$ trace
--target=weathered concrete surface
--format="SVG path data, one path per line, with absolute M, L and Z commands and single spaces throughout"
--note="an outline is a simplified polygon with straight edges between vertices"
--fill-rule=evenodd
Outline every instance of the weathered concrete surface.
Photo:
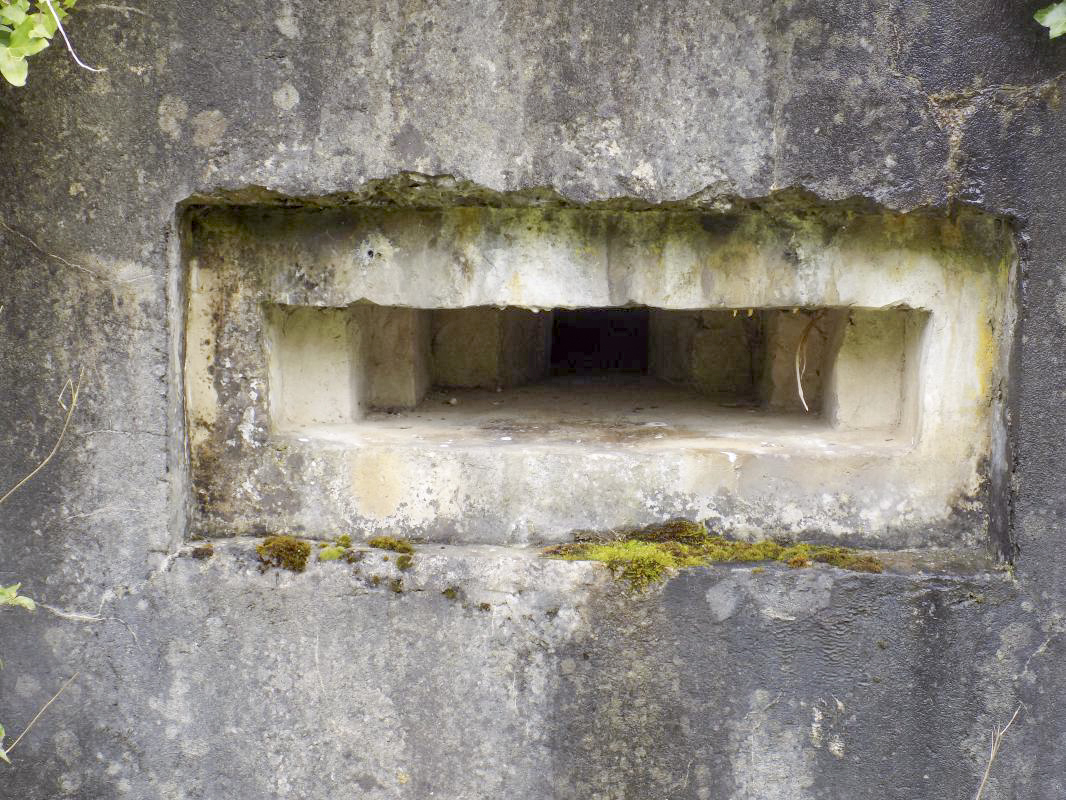
M 1010 468 L 1001 457 L 1005 366 L 1015 319 L 1011 291 L 1016 256 L 1002 219 L 985 215 L 902 215 L 784 195 L 768 198 L 769 210 L 736 201 L 727 213 L 688 203 L 638 210 L 571 207 L 561 198 L 496 193 L 470 184 L 407 177 L 366 186 L 342 208 L 191 208 L 183 220 L 182 267 L 189 270 L 185 367 L 191 470 L 196 509 L 193 526 L 212 536 L 278 531 L 314 536 L 351 528 L 372 536 L 377 528 L 436 540 L 492 543 L 556 541 L 575 528 L 606 529 L 686 516 L 739 536 L 790 535 L 886 546 L 938 543 L 980 547 L 988 538 L 989 474 Z M 669 413 L 675 407 L 622 386 L 614 390 L 660 412 L 639 429 L 620 424 L 600 403 L 609 386 L 555 388 L 587 395 L 586 427 L 575 420 L 564 435 L 551 414 L 564 398 L 528 418 L 492 417 L 472 439 L 468 425 L 424 425 L 442 405 L 436 397 L 402 421 L 410 436 L 383 441 L 355 415 L 347 420 L 318 412 L 317 406 L 355 392 L 348 408 L 413 406 L 422 399 L 410 374 L 432 372 L 427 318 L 487 305 L 536 309 L 644 305 L 659 309 L 701 309 L 786 316 L 769 327 L 766 408 L 796 408 L 796 435 L 785 440 L 764 415 L 697 428 Z M 816 412 L 804 415 L 795 391 L 798 350 L 813 359 L 806 387 Z M 497 334 L 471 329 L 459 346 L 479 373 L 485 357 L 472 342 L 495 342 Z M 923 310 L 908 336 L 900 320 L 891 334 L 874 320 L 908 313 Z M 281 328 L 264 321 L 264 309 L 280 303 L 293 310 Z M 824 396 L 829 427 L 807 431 Z M 501 437 L 528 420 L 545 435 Z M 347 343 L 361 352 L 346 370 L 336 351 Z M 829 351 L 824 388 L 815 384 L 817 358 Z M 368 199 L 390 190 L 397 195 L 391 208 L 368 204 Z M 306 312 L 316 306 L 350 309 L 347 323 L 335 312 Z M 317 399 L 278 398 L 278 385 Z M 339 429 L 326 440 L 316 426 L 335 421 Z M 509 391 L 496 399 L 502 413 L 515 403 Z M 711 418 L 718 410 L 710 400 L 696 415 Z M 822 307 L 817 318 L 787 312 Z M 848 430 L 869 430 L 868 436 L 836 437 Z M 501 375 L 492 386 L 513 387 Z
M 0 615 L 2 720 L 16 732 L 75 669 L 80 676 L 13 753 L 0 795 L 27 798 L 182 797 L 389 796 L 544 797 L 912 798 L 973 796 L 992 729 L 1024 704 L 996 762 L 983 798 L 1066 796 L 1063 615 L 1066 610 L 1066 494 L 1060 465 L 1066 428 L 1066 289 L 1062 277 L 1066 124 L 1057 105 L 1065 52 L 1028 19 L 1034 7 L 994 2 L 579 3 L 248 3 L 156 2 L 146 15 L 87 4 L 76 37 L 81 55 L 108 73 L 77 73 L 57 47 L 34 62 L 28 90 L 1 94 L 3 155 L 0 472 L 10 485 L 47 453 L 64 418 L 54 401 L 64 381 L 84 369 L 85 386 L 69 439 L 45 472 L 0 508 L 0 580 L 24 580 L 28 593 L 61 612 Z M 772 571 L 748 578 L 715 569 L 687 574 L 638 602 L 581 567 L 515 565 L 503 554 L 451 555 L 417 569 L 477 596 L 486 587 L 539 585 L 514 602 L 537 620 L 540 607 L 581 608 L 568 623 L 492 624 L 496 614 L 446 606 L 436 593 L 364 591 L 342 570 L 281 578 L 242 567 L 225 554 L 205 563 L 177 557 L 185 517 L 174 305 L 177 257 L 168 230 L 176 205 L 193 194 L 264 185 L 291 196 L 322 196 L 407 170 L 450 175 L 501 191 L 550 187 L 579 202 L 623 196 L 653 203 L 701 192 L 759 198 L 779 188 L 803 187 L 828 200 L 863 196 L 900 211 L 962 200 L 1013 218 L 1022 245 L 1021 316 L 1011 414 L 1010 478 L 993 486 L 996 548 L 1017 555 L 1013 578 L 842 576 Z M 319 685 L 311 622 L 329 621 L 318 642 Z
M 523 550 L 421 547 L 407 573 L 373 551 L 357 564 L 315 563 L 303 574 L 261 572 L 250 548 L 228 543 L 203 562 L 184 555 L 113 606 L 90 646 L 78 621 L 53 624 L 44 646 L 66 660 L 83 660 L 87 649 L 104 648 L 124 687 L 113 674 L 77 684 L 66 699 L 69 708 L 108 705 L 108 720 L 87 720 L 77 739 L 66 722 L 39 733 L 34 751 L 52 751 L 60 792 L 82 797 L 333 797 L 348 792 L 370 797 L 692 797 L 834 797 L 842 784 L 851 798 L 945 797 L 981 768 L 988 724 L 1013 710 L 1015 689 L 1034 676 L 1026 660 L 1042 645 L 1041 633 L 1021 625 L 966 635 L 977 621 L 1011 617 L 1018 595 L 1007 574 L 984 573 L 952 580 L 922 575 L 857 576 L 829 568 L 754 571 L 749 567 L 699 569 L 637 598 L 598 565 L 544 561 Z M 12 797 L 50 797 L 38 779 L 28 779 Z M 885 721 L 909 715 L 931 726 L 920 734 Z M 24 677 L 13 686 L 17 697 L 43 688 Z M 7 644 L 11 658 L 24 659 L 29 641 Z M 985 649 L 999 653 L 995 670 L 976 656 Z

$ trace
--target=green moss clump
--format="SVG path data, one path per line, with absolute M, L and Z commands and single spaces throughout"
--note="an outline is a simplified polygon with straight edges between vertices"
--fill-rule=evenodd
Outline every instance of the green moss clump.
M 567 560 L 591 560 L 605 563 L 614 575 L 625 579 L 636 589 L 642 589 L 660 580 L 672 569 L 682 566 L 695 566 L 704 562 L 697 558 L 684 553 L 663 543 L 647 542 L 631 539 L 619 542 L 597 543 L 586 543 L 560 548 L 550 548 L 550 555 Z
M 344 561 L 349 564 L 356 564 L 364 558 L 365 553 L 361 551 L 351 550 L 345 550 L 343 557 Z
M 335 544 L 339 547 L 347 549 L 352 545 L 351 537 L 347 534 L 344 534 L 337 537 Z
M 462 591 L 456 586 L 449 586 L 440 593 L 448 599 L 453 601 L 459 599 Z
M 340 559 L 345 553 L 345 549 L 335 545 L 329 545 L 320 550 L 318 554 L 318 561 L 328 561 Z
M 628 537 L 638 541 L 651 542 L 673 542 L 691 545 L 700 545 L 707 541 L 709 534 L 705 526 L 687 519 L 677 518 L 661 523 L 652 524 L 636 530 L 632 536 Z
M 309 543 L 297 539 L 291 536 L 282 535 L 269 537 L 256 547 L 259 559 L 265 567 L 285 568 L 295 572 L 304 572 L 311 552 L 311 547 Z
M 368 541 L 368 545 L 373 548 L 387 550 L 399 553 L 407 554 L 411 554 L 415 552 L 413 545 L 406 540 L 388 536 L 380 536 L 372 538 Z
M 392 592 L 399 594 L 403 592 L 403 583 L 402 579 L 398 578 L 394 578 L 390 580 L 389 587 Z
M 404 572 L 413 566 L 413 556 L 409 554 L 402 554 L 397 557 L 396 562 L 397 568 Z
M 847 548 L 806 544 L 784 544 L 771 540 L 744 542 L 710 534 L 703 525 L 686 520 L 671 520 L 643 528 L 610 532 L 607 541 L 592 540 L 587 532 L 581 533 L 582 541 L 549 547 L 544 551 L 546 556 L 567 560 L 589 560 L 604 563 L 615 576 L 626 579 L 634 589 L 641 590 L 665 578 L 671 571 L 684 567 L 706 565 L 712 563 L 751 563 L 773 561 L 784 563 L 793 568 L 809 567 L 816 563 L 824 563 L 844 569 L 877 573 L 883 572 L 883 565 L 875 557 Z M 620 534 L 625 537 L 622 541 L 610 540 Z

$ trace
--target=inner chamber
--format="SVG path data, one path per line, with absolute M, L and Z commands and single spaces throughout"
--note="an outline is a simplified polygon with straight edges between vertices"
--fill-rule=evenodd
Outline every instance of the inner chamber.
M 911 420 L 918 347 L 926 314 L 906 309 L 846 309 L 842 308 L 677 310 L 644 307 L 532 310 L 517 308 L 414 309 L 360 303 L 342 309 L 270 305 L 267 317 L 272 422 L 276 430 L 299 430 L 314 426 L 403 421 L 498 429 L 505 421 L 593 426 L 637 424 L 687 428 L 696 436 L 750 422 L 770 430 L 784 426 L 895 429 Z M 737 410 L 758 415 L 737 420 Z
M 642 309 L 598 309 L 560 310 L 553 312 L 550 357 L 551 375 L 572 375 L 649 374 L 649 310 Z

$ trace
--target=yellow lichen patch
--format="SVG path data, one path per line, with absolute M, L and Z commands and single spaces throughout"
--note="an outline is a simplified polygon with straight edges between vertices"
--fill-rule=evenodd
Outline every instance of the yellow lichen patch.
M 267 567 L 285 568 L 295 572 L 303 572 L 311 552 L 310 544 L 290 536 L 270 536 L 255 548 L 260 560 Z
M 408 554 L 413 554 L 415 551 L 413 545 L 406 540 L 389 536 L 378 536 L 368 540 L 368 545 L 373 548 L 387 550 L 399 553 Z
M 343 556 L 345 549 L 335 545 L 324 546 L 319 552 L 318 555 L 318 561 L 325 561 L 338 560 Z
M 755 542 L 743 542 L 709 534 L 703 525 L 687 520 L 678 519 L 641 528 L 609 532 L 603 536 L 609 541 L 596 541 L 591 533 L 581 532 L 579 541 L 547 548 L 544 552 L 549 557 L 567 560 L 582 560 L 603 562 L 615 576 L 626 579 L 634 589 L 642 589 L 665 578 L 670 572 L 683 567 L 699 566 L 715 563 L 753 563 L 771 561 L 784 563 L 793 568 L 809 567 L 816 563 L 824 563 L 843 569 L 876 573 L 882 572 L 883 566 L 875 557 L 848 548 L 807 544 L 783 544 L 770 540 Z
M 344 534 L 337 537 L 332 544 L 324 542 L 318 544 L 319 549 L 318 558 L 319 561 L 328 561 L 337 560 L 343 558 L 352 564 L 350 548 L 351 548 L 351 539 L 349 535 Z

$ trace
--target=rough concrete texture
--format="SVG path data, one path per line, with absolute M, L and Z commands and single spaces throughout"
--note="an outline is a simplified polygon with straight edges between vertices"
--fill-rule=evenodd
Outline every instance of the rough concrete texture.
M 1015 257 L 1002 220 L 986 215 L 904 215 L 781 196 L 773 210 L 672 207 L 622 210 L 582 207 L 519 195 L 492 198 L 503 207 L 478 205 L 448 182 L 399 180 L 385 185 L 407 193 L 387 207 L 358 203 L 332 208 L 192 208 L 184 219 L 183 260 L 189 270 L 185 377 L 197 530 L 210 536 L 280 532 L 316 537 L 356 528 L 368 538 L 380 529 L 442 541 L 517 543 L 557 541 L 576 528 L 606 529 L 686 516 L 740 537 L 803 536 L 895 547 L 931 543 L 978 547 L 988 538 L 989 473 L 1008 469 L 996 451 L 1013 317 L 1010 286 Z M 305 427 L 329 421 L 310 402 L 271 408 L 272 378 L 313 398 L 366 390 L 343 407 L 396 409 L 418 405 L 434 373 L 447 384 L 509 388 L 548 369 L 541 346 L 549 319 L 527 309 L 612 308 L 640 305 L 654 308 L 656 360 L 650 369 L 698 386 L 713 382 L 720 332 L 657 324 L 668 314 L 694 308 L 767 319 L 763 365 L 757 381 L 748 354 L 733 358 L 764 391 L 766 408 L 795 410 L 798 426 L 827 406 L 829 426 L 786 447 L 768 426 L 750 443 L 766 418 L 754 415 L 738 432 L 732 418 L 698 432 L 673 417 L 669 403 L 642 429 L 648 441 L 634 443 L 632 426 L 588 409 L 587 428 L 561 444 L 546 437 L 560 420 L 537 414 L 545 438 L 511 436 L 513 392 L 504 392 L 486 429 L 500 434 L 488 448 L 463 425 L 439 442 L 412 418 L 408 442 L 379 441 L 357 420 L 325 442 Z M 298 353 L 269 368 L 269 308 L 281 302 L 287 308 L 350 307 L 352 337 L 338 333 L 337 312 L 298 313 L 298 319 L 321 324 L 323 364 L 313 369 L 315 331 L 290 319 L 275 351 Z M 526 373 L 507 367 L 504 329 L 524 318 L 533 335 L 511 337 L 531 348 L 512 355 L 531 366 Z M 337 368 L 337 342 L 359 342 L 349 370 Z M 611 386 L 570 386 L 597 405 Z M 654 405 L 628 384 L 615 389 L 636 406 Z M 601 341 L 592 328 L 578 337 L 591 352 Z M 574 475 L 596 475 L 576 499 Z M 796 390 L 798 360 L 810 410 Z M 867 440 L 835 435 L 845 430 L 870 430 Z M 671 366 L 660 355 L 692 351 Z M 618 437 L 588 444 L 605 429 Z M 743 349 L 764 349 L 758 336 Z M 326 380 L 308 381 L 311 368 Z M 708 401 L 704 417 L 719 413 Z
M 984 786 L 983 799 L 1066 797 L 1066 645 L 1061 634 L 1066 604 L 1066 498 L 1061 461 L 1066 429 L 1066 283 L 1062 275 L 1066 123 L 1058 105 L 1066 55 L 1029 17 L 1039 3 L 803 0 L 784 2 L 436 2 L 335 4 L 309 0 L 230 4 L 163 1 L 79 7 L 71 27 L 81 55 L 107 73 L 78 72 L 58 46 L 34 59 L 28 89 L 0 93 L 3 150 L 0 303 L 1 473 L 8 487 L 50 451 L 66 414 L 55 400 L 67 378 L 85 374 L 70 433 L 49 466 L 1 507 L 1 577 L 46 604 L 32 614 L 9 608 L 0 617 L 0 720 L 17 733 L 75 670 L 79 675 L 13 752 L 0 795 L 15 798 L 511 797 L 636 798 L 972 798 L 985 771 L 990 733 L 1021 708 Z M 456 185 L 634 207 L 702 197 L 771 205 L 776 190 L 802 189 L 825 201 L 875 202 L 900 213 L 923 208 L 952 226 L 960 202 L 1007 221 L 1019 245 L 1018 322 L 1002 424 L 1010 428 L 989 455 L 1010 469 L 990 472 L 991 549 L 1014 560 L 1012 571 L 970 571 L 912 552 L 918 570 L 875 576 L 815 570 L 700 568 L 636 598 L 595 565 L 543 563 L 514 548 L 421 550 L 400 594 L 380 555 L 357 574 L 333 561 L 301 574 L 257 571 L 243 538 L 219 546 L 213 559 L 188 559 L 181 363 L 181 273 L 174 209 L 191 196 L 262 198 L 261 186 L 291 198 L 348 193 L 406 171 L 454 176 Z

